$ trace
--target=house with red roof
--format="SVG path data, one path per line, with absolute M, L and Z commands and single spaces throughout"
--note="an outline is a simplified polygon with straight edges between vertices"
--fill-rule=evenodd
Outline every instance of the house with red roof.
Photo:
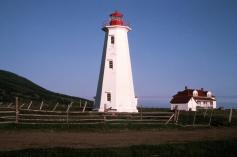
M 188 110 L 195 111 L 196 111 L 197 107 L 208 109 L 206 108 L 216 108 L 216 100 L 215 96 L 210 92 L 212 91 L 205 91 L 203 88 L 199 89 L 188 89 L 188 87 L 185 87 L 185 90 L 181 91 L 180 91 L 175 95 L 173 97 L 170 102 L 171 106 L 171 110 L 173 110 L 176 108 L 179 110 L 183 110 L 190 111 Z

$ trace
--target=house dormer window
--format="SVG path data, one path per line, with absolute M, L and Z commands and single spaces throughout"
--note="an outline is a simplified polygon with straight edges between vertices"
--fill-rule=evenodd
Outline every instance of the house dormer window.
M 207 93 L 207 97 L 211 97 L 212 95 L 212 94 L 209 90 Z
M 193 92 L 193 96 L 198 96 L 198 94 L 197 90 L 194 90 Z

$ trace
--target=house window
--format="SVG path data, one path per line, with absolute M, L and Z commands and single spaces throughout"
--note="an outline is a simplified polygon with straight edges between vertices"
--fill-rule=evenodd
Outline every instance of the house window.
M 109 61 L 109 68 L 113 69 L 113 61 Z
M 114 44 L 115 41 L 114 36 L 111 36 L 111 44 Z
M 107 101 L 111 101 L 111 93 L 107 93 Z

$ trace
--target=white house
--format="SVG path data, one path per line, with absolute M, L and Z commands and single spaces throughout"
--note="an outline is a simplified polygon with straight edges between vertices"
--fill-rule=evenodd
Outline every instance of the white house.
M 137 98 L 135 97 L 133 81 L 131 63 L 130 58 L 128 38 L 127 33 L 132 29 L 123 21 L 123 14 L 117 11 L 116 11 L 110 15 L 110 20 L 102 29 L 105 33 L 104 45 L 102 58 L 99 79 L 97 89 L 95 104 L 95 108 L 100 112 L 104 112 L 108 111 L 113 112 L 138 112 L 137 107 Z
M 171 110 L 175 109 L 177 107 L 178 110 L 184 110 L 189 111 L 187 110 L 196 111 L 197 107 L 204 108 L 216 108 L 216 99 L 214 95 L 213 95 L 211 91 L 204 91 L 202 87 L 200 90 L 196 89 L 188 89 L 186 86 L 185 89 L 186 90 L 180 91 L 175 95 L 173 97 L 170 102 L 171 106 Z

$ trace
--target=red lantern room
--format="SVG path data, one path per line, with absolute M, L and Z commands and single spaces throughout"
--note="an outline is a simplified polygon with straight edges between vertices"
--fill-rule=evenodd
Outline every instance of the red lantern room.
M 110 15 L 110 25 L 124 25 L 123 16 L 123 14 L 118 11 L 116 11 L 111 14 Z

